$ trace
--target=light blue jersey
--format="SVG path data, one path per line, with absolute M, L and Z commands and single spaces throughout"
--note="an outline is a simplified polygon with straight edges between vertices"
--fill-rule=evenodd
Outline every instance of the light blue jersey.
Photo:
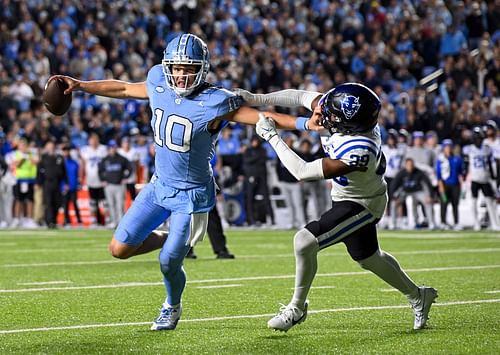
M 203 186 L 213 182 L 213 173 L 209 163 L 214 154 L 215 143 L 221 127 L 215 132 L 210 132 L 207 126 L 209 122 L 235 110 L 240 107 L 241 99 L 230 91 L 212 86 L 208 84 L 204 85 L 193 95 L 186 97 L 180 97 L 166 86 L 165 77 L 161 65 L 156 65 L 149 71 L 147 79 L 147 88 L 153 117 L 151 124 L 154 134 L 156 153 L 155 161 L 157 177 L 161 183 L 179 189 L 188 189 Z

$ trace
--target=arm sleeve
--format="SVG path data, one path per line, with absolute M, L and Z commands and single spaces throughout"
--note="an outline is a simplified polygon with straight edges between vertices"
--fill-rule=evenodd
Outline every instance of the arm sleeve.
M 266 106 L 270 105 L 274 106 L 293 107 L 304 107 L 309 110 L 313 110 L 312 105 L 313 101 L 319 96 L 323 94 L 317 92 L 301 90 L 287 89 L 265 94 L 252 94 L 247 92 L 247 95 L 240 90 L 240 94 L 247 104 L 251 106 Z
M 276 135 L 269 140 L 269 142 L 276 152 L 282 163 L 297 180 L 317 180 L 324 179 L 324 176 L 322 164 L 322 159 L 318 159 L 311 162 L 306 162 L 302 159 L 294 152 Z

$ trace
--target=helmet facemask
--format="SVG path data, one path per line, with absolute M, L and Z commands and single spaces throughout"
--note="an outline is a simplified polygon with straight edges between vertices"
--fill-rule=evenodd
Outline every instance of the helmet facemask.
M 179 56 L 172 59 L 162 59 L 162 65 L 163 71 L 165 75 L 166 81 L 167 86 L 171 89 L 175 91 L 179 96 L 187 96 L 191 94 L 195 89 L 201 85 L 205 78 L 207 74 L 209 69 L 209 65 L 205 61 L 199 60 L 194 60 L 187 57 L 183 58 Z M 191 65 L 199 67 L 199 70 L 194 74 L 174 75 L 172 69 L 173 65 Z M 177 87 L 175 79 L 180 76 L 185 77 L 186 86 L 194 75 L 195 78 L 192 84 L 187 87 Z

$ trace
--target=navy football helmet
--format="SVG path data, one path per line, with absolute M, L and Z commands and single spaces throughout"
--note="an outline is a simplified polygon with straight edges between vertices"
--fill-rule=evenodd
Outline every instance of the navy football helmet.
M 163 70 L 166 78 L 166 82 L 167 86 L 176 92 L 179 96 L 186 96 L 190 94 L 203 83 L 208 73 L 210 65 L 208 48 L 204 41 L 195 35 L 191 34 L 183 34 L 178 36 L 169 42 L 164 52 L 162 63 Z M 195 79 L 192 85 L 186 88 L 180 88 L 176 86 L 171 68 L 173 64 L 184 65 L 195 65 L 199 66 L 199 70 L 195 75 Z
M 378 116 L 381 106 L 381 102 L 377 95 L 369 88 L 359 83 L 346 83 L 338 86 L 327 92 L 321 99 L 319 103 L 322 114 L 322 125 L 329 130 L 332 134 L 337 132 L 347 134 L 367 132 L 374 128 L 377 123 Z

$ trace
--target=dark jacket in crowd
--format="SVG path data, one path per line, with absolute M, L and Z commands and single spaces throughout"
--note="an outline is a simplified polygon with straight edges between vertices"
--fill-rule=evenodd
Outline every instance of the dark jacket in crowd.
M 109 155 L 102 160 L 99 164 L 98 168 L 99 178 L 104 182 L 111 184 L 121 184 L 123 180 L 129 177 L 131 173 L 132 169 L 130 162 L 124 157 L 119 154 Z
M 423 191 L 425 185 L 433 197 L 434 193 L 434 190 L 431 182 L 427 175 L 424 172 L 417 168 L 415 168 L 410 174 L 405 168 L 399 172 L 391 183 L 389 190 L 390 195 L 393 196 L 400 188 L 403 192 L 408 193 Z
M 63 156 L 59 154 L 43 154 L 38 165 L 37 178 L 37 182 L 41 184 L 59 186 L 63 182 L 67 182 L 67 177 L 65 165 Z
M 267 153 L 265 149 L 261 144 L 257 147 L 248 147 L 243 156 L 243 170 L 246 176 L 260 176 L 262 177 L 267 176 L 267 169 L 266 165 L 267 157 Z

